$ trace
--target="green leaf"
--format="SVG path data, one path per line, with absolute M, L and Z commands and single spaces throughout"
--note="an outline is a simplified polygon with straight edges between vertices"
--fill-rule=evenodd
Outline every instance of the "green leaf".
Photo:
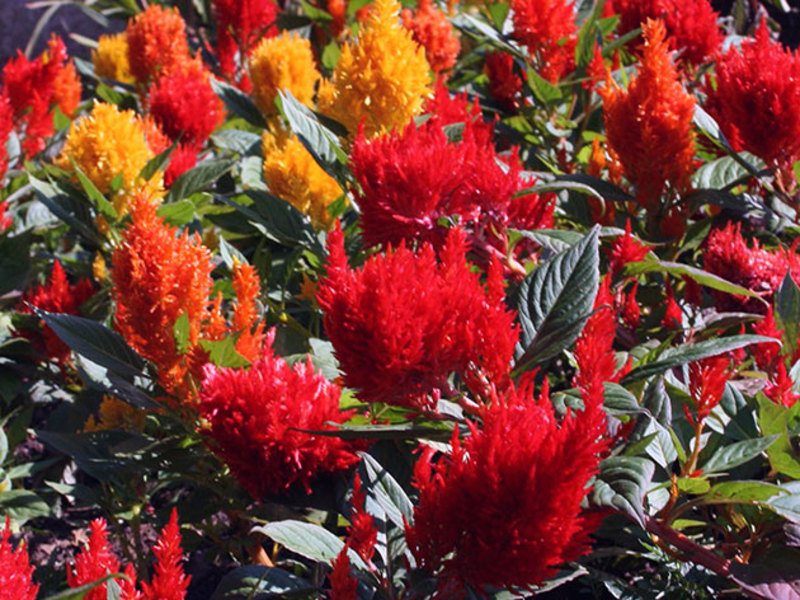
M 704 164 L 696 171 L 692 178 L 694 189 L 711 189 L 718 190 L 726 188 L 750 175 L 745 168 L 730 156 L 724 156 Z M 755 165 L 758 163 L 758 159 L 751 155 L 747 158 Z M 763 161 L 760 166 L 763 167 Z
M 728 481 L 715 484 L 711 488 L 704 496 L 702 502 L 715 503 L 731 501 L 735 502 L 748 503 L 764 501 L 782 492 L 780 486 L 759 481 Z
M 739 164 L 747 170 L 752 176 L 758 176 L 758 170 L 734 150 L 727 140 L 720 127 L 713 117 L 709 114 L 698 104 L 696 104 L 693 118 L 693 122 L 704 135 L 718 146 L 723 149 Z
M 111 580 L 118 579 L 128 579 L 128 577 L 122 573 L 111 573 L 89 583 L 48 596 L 43 600 L 82 600 L 89 592 Z
M 211 135 L 211 140 L 217 147 L 235 152 L 241 155 L 253 155 L 260 152 L 261 144 L 261 137 L 257 134 L 252 132 L 235 129 L 221 129 Z
M 716 290 L 740 296 L 756 298 L 763 302 L 759 295 L 748 289 L 728 281 L 716 275 L 698 268 L 680 263 L 660 260 L 652 258 L 643 261 L 626 264 L 623 274 L 628 277 L 651 272 L 667 273 L 677 277 L 687 277 L 700 284 Z
M 787 340 L 790 350 L 790 354 L 796 353 L 798 348 L 798 336 L 800 333 L 800 289 L 795 282 L 791 275 L 791 271 L 786 273 L 782 283 L 776 292 L 774 301 L 775 305 L 775 315 L 778 328 L 784 331 L 783 339 Z
M 8 440 L 4 430 L 1 426 L 0 428 L 0 465 L 4 463 L 7 457 L 9 448 Z
M 676 480 L 676 484 L 679 490 L 686 493 L 696 495 L 700 495 L 708 492 L 711 487 L 711 485 L 707 479 L 696 477 L 681 477 Z
M 139 177 L 145 181 L 149 181 L 157 172 L 165 170 L 169 163 L 170 159 L 178 144 L 177 139 L 165 150 L 161 152 L 147 162 L 143 169 L 139 172 Z
M 205 351 L 209 353 L 209 361 L 219 367 L 224 367 L 237 368 L 249 365 L 250 361 L 236 351 L 235 346 L 236 341 L 234 336 L 228 336 L 223 339 L 218 341 L 204 340 L 200 340 L 200 345 Z
M 168 204 L 162 204 L 157 210 L 157 214 L 169 224 L 176 227 L 183 227 L 192 221 L 195 217 L 195 205 L 190 199 L 184 199 L 179 201 Z
M 190 334 L 190 325 L 188 312 L 183 312 L 176 320 L 173 328 L 176 345 L 176 350 L 178 354 L 184 354 L 189 350 Z
M 41 318 L 65 344 L 78 353 L 97 364 L 121 375 L 132 376 L 141 374 L 145 364 L 143 360 L 125 341 L 119 334 L 92 320 L 68 314 L 51 313 L 32 307 L 35 314 Z
M 452 430 L 444 426 L 440 428 L 429 427 L 408 423 L 387 425 L 343 425 L 335 424 L 336 429 L 330 430 L 297 430 L 303 432 L 321 436 L 336 437 L 345 440 L 358 440 L 363 439 L 376 440 L 409 440 L 426 439 L 448 441 L 452 436 Z
M 758 425 L 763 435 L 779 435 L 778 440 L 767 449 L 770 464 L 775 471 L 796 479 L 800 479 L 800 462 L 790 439 L 790 426 L 794 425 L 797 420 L 797 409 L 791 409 L 774 403 L 761 392 L 755 397 L 758 404 Z M 800 407 L 800 403 L 794 406 Z
M 304 14 L 313 20 L 323 22 L 329 22 L 333 20 L 333 16 L 326 11 L 310 4 L 304 0 L 299 0 L 301 6 Z
M 390 520 L 400 528 L 404 528 L 404 519 L 409 523 L 413 523 L 413 505 L 405 491 L 389 472 L 373 457 L 367 453 L 361 452 L 363 470 L 365 475 L 364 482 L 375 496 L 376 500 Z
M 237 568 L 225 575 L 211 596 L 209 600 L 266 600 L 277 595 L 306 592 L 310 592 L 314 590 L 313 586 L 305 580 L 291 573 L 279 568 L 272 568 L 260 565 L 249 565 Z
M 525 278 L 519 288 L 517 307 L 522 331 L 517 350 L 516 370 L 532 364 L 541 363 L 556 356 L 573 343 L 580 333 L 591 312 L 599 284 L 598 230 L 596 226 L 580 243 L 545 262 Z
M 328 564 L 339 554 L 344 547 L 344 542 L 319 525 L 293 520 L 284 520 L 286 521 L 273 522 L 266 525 L 254 527 L 251 532 L 263 534 L 295 553 L 312 560 Z M 362 559 L 352 550 L 347 552 L 350 559 L 357 567 L 368 570 Z
M 317 254 L 322 254 L 323 248 L 312 225 L 307 218 L 288 202 L 269 193 L 257 190 L 247 190 L 246 195 L 253 201 L 251 205 L 245 206 L 223 198 L 226 203 L 234 207 L 250 219 L 250 223 L 258 229 L 264 236 L 278 243 L 292 247 L 299 244 L 308 248 Z
M 30 268 L 30 260 L 32 236 L 28 233 L 20 235 L 8 236 L 0 235 L 0 296 L 22 288 L 26 282 Z
M 673 368 L 684 364 L 724 353 L 758 343 L 781 343 L 773 338 L 756 335 L 737 335 L 703 341 L 690 345 L 686 345 L 675 348 L 669 348 L 654 362 L 635 368 L 626 376 L 622 379 L 621 384 L 625 385 L 646 379 L 651 376 L 662 373 Z
M 702 467 L 704 473 L 714 473 L 728 470 L 745 463 L 760 455 L 763 452 L 777 440 L 779 435 L 775 434 L 765 438 L 758 438 L 736 442 L 730 445 L 721 447 Z
M 615 456 L 606 459 L 601 462 L 599 472 L 590 495 L 590 502 L 595 506 L 611 508 L 631 518 L 644 528 L 644 517 L 643 501 L 655 469 L 655 465 L 648 459 L 641 457 Z
M 497 30 L 503 31 L 502 30 L 510 9 L 510 5 L 505 2 L 493 2 L 487 6 L 487 9 Z
M 778 495 L 770 498 L 762 504 L 777 514 L 794 523 L 800 523 L 800 494 L 789 494 L 785 495 Z
M 205 161 L 188 171 L 180 175 L 173 183 L 164 200 L 165 204 L 176 202 L 189 196 L 197 192 L 204 190 L 232 168 L 236 161 L 228 159 L 213 160 Z
M 247 260 L 241 252 L 222 237 L 219 237 L 219 251 L 225 265 L 232 270 L 234 267 L 234 261 L 237 260 L 241 263 L 247 263 Z
M 548 106 L 559 101 L 564 97 L 562 91 L 558 86 L 551 83 L 540 75 L 532 68 L 528 68 L 526 80 L 528 86 L 534 95 L 544 106 Z
M 557 175 L 554 181 L 542 184 L 543 186 L 548 186 L 552 192 L 561 189 L 565 189 L 579 191 L 595 196 L 601 199 L 622 202 L 635 201 L 634 197 L 629 194 L 624 190 L 615 185 L 596 177 L 584 174 Z M 543 187 L 539 189 L 547 189 L 547 187 Z
M 68 195 L 62 186 L 39 180 L 28 173 L 29 182 L 34 189 L 37 197 L 53 214 L 94 245 L 98 247 L 105 243 L 104 239 L 94 228 L 94 219 L 85 200 L 78 200 Z
M 260 129 L 267 129 L 266 123 L 261 113 L 250 97 L 237 88 L 229 84 L 213 78 L 210 79 L 213 90 L 231 112 L 243 118 L 251 124 Z
M 336 135 L 321 123 L 315 114 L 306 106 L 300 102 L 287 90 L 280 90 L 279 95 L 281 112 L 287 120 L 292 131 L 321 167 L 335 177 L 336 173 L 331 172 L 331 166 L 337 162 L 346 163 L 348 159 Z
M 99 190 L 95 185 L 83 172 L 72 157 L 70 158 L 73 168 L 83 189 L 92 203 L 93 203 L 101 215 L 116 222 L 118 216 L 117 212 L 114 207 Z
M 16 525 L 20 526 L 32 519 L 50 515 L 50 506 L 36 494 L 30 491 L 22 489 L 17 489 L 4 492 L 0 492 L 0 513 L 4 518 L 7 514 Z

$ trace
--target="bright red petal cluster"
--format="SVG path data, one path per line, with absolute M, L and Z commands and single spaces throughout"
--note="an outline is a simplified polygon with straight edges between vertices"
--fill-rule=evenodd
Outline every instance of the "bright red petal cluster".
M 574 2 L 570 0 L 512 0 L 511 4 L 513 12 L 513 37 L 527 48 L 531 59 L 542 77 L 554 83 L 574 69 L 574 60 L 578 29 L 575 21 Z
M 7 517 L 0 541 L 0 600 L 35 600 L 40 586 L 32 581 L 34 569 L 30 564 L 27 550 L 21 545 L 14 550 L 10 542 L 10 521 Z
M 743 42 L 740 49 L 733 45 L 717 61 L 715 86 L 710 79 L 706 81 L 705 91 L 708 97 L 706 108 L 716 119 L 735 148 L 749 151 L 763 159 L 772 167 L 787 168 L 800 157 L 800 55 L 785 49 L 778 43 L 771 41 L 766 23 L 762 23 L 753 39 Z
M 713 409 L 719 404 L 725 389 L 725 385 L 729 378 L 730 358 L 726 356 L 716 356 L 689 364 L 689 390 L 697 415 L 697 421 L 701 422 L 705 420 Z M 694 426 L 694 418 L 687 411 L 687 417 Z
M 222 73 L 231 79 L 238 79 L 240 67 L 237 67 L 236 58 L 237 52 L 243 52 L 244 56 L 238 57 L 242 65 L 258 41 L 263 37 L 270 37 L 278 33 L 275 23 L 279 9 L 273 0 L 213 0 L 213 7 L 217 22 L 217 53 Z
M 60 37 L 54 35 L 48 43 L 48 48 L 37 59 L 29 60 L 20 52 L 6 63 L 2 71 L 2 92 L 1 97 L 6 99 L 10 105 L 17 127 L 24 130 L 22 146 L 29 158 L 45 148 L 45 139 L 50 137 L 55 133 L 51 109 L 57 105 L 65 115 L 72 115 L 80 101 L 81 85 L 73 63 L 68 58 L 65 45 Z
M 487 381 L 501 389 L 507 384 L 511 358 L 518 335 L 513 313 L 505 308 L 502 275 L 499 265 L 493 262 L 489 270 L 488 290 L 481 283 L 478 274 L 470 269 L 465 259 L 465 235 L 459 228 L 450 231 L 437 259 L 433 246 L 425 243 L 416 255 L 402 243 L 396 250 L 371 257 L 360 270 L 348 267 L 341 230 L 337 228 L 329 236 L 329 263 L 326 276 L 320 280 L 317 300 L 325 312 L 324 325 L 342 368 L 346 386 L 358 389 L 360 399 L 370 402 L 385 402 L 416 408 L 434 408 L 432 392 L 445 388 L 450 373 L 457 372 L 475 394 L 485 395 Z
M 224 460 L 240 483 L 256 500 L 287 492 L 298 485 L 310 493 L 310 485 L 317 476 L 346 469 L 359 460 L 353 448 L 338 438 L 308 434 L 304 430 L 334 430 L 330 423 L 343 423 L 352 414 L 339 411 L 340 388 L 315 371 L 310 361 L 290 365 L 267 349 L 262 358 L 251 365 L 249 369 L 217 368 L 209 364 L 204 368 L 205 376 L 200 394 L 199 413 L 208 423 L 207 435 L 212 449 Z
M 144 12 L 140 13 L 129 21 L 127 28 L 128 59 L 131 73 L 139 83 L 147 84 L 160 73 L 172 71 L 184 64 L 191 58 L 185 31 L 185 22 L 176 8 L 170 9 L 151 3 Z
M 162 531 L 156 544 L 152 549 L 156 559 L 153 576 L 150 584 L 142 582 L 142 588 L 145 600 L 184 600 L 191 577 L 185 575 L 182 565 L 183 555 L 177 510 L 173 508 L 169 521 Z
M 692 124 L 695 102 L 678 80 L 678 76 L 666 45 L 664 24 L 659 21 L 648 21 L 644 26 L 645 45 L 639 75 L 632 79 L 627 90 L 621 89 L 609 78 L 607 86 L 600 91 L 604 101 L 604 117 L 608 142 L 622 164 L 628 179 L 636 186 L 638 202 L 654 217 L 658 201 L 667 181 L 678 191 L 684 191 L 689 185 L 689 178 L 693 171 L 694 139 Z
M 619 33 L 624 34 L 641 26 L 649 19 L 660 19 L 664 21 L 667 34 L 667 41 L 671 49 L 681 52 L 680 59 L 696 66 L 712 57 L 722 44 L 723 37 L 717 22 L 719 14 L 714 11 L 709 0 L 613 0 L 613 9 L 620 17 Z
M 524 378 L 518 389 L 511 388 L 484 412 L 482 426 L 471 425 L 472 435 L 462 442 L 454 432 L 451 453 L 433 460 L 434 449 L 426 449 L 415 465 L 415 484 L 419 491 L 419 502 L 414 512 L 414 524 L 406 526 L 406 539 L 419 567 L 432 572 L 442 568 L 439 591 L 443 597 L 456 597 L 463 592 L 465 582 L 480 590 L 487 586 L 529 588 L 556 574 L 558 566 L 590 551 L 589 535 L 599 526 L 599 517 L 583 514 L 579 505 L 589 490 L 586 485 L 597 470 L 603 445 L 596 433 L 605 429 L 605 417 L 602 406 L 589 404 L 583 413 L 568 413 L 559 425 L 545 389 L 538 402 L 534 400 L 532 378 Z
M 403 25 L 412 32 L 414 40 L 425 48 L 426 57 L 433 72 L 437 75 L 448 72 L 456 63 L 460 49 L 460 43 L 458 37 L 446 15 L 435 6 L 432 0 L 419 0 L 417 10 L 403 9 L 402 14 Z
M 95 291 L 92 283 L 88 278 L 84 278 L 75 284 L 69 284 L 64 270 L 60 262 L 56 261 L 53 266 L 49 282 L 43 286 L 37 286 L 27 291 L 22 297 L 19 312 L 25 314 L 33 314 L 29 305 L 48 312 L 80 315 L 80 306 L 94 295 Z M 70 359 L 70 348 L 47 326 L 41 321 L 42 328 L 41 333 L 32 331 L 23 331 L 22 335 L 30 340 L 35 347 L 49 358 L 62 364 Z
M 497 51 L 487 53 L 485 64 L 486 73 L 489 79 L 489 91 L 492 97 L 499 102 L 504 109 L 511 111 L 515 111 L 520 107 L 523 82 L 522 78 L 514 72 L 514 59 L 512 55 L 504 52 Z

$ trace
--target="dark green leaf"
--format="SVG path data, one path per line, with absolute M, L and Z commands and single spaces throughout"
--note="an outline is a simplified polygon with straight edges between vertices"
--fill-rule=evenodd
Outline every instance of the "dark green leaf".
M 281 111 L 287 120 L 291 130 L 298 138 L 304 146 L 312 155 L 322 168 L 330 173 L 330 166 L 337 162 L 346 163 L 347 157 L 336 135 L 321 123 L 315 114 L 306 106 L 301 103 L 287 90 L 281 90 L 279 94 Z
M 361 439 L 378 440 L 407 440 L 426 439 L 446 441 L 452 437 L 452 430 L 445 428 L 436 428 L 417 425 L 413 423 L 403 423 L 391 425 L 337 425 L 335 430 L 298 430 L 303 432 L 321 436 L 336 437 L 346 440 L 357 440 Z
M 220 177 L 232 168 L 236 161 L 224 159 L 226 160 L 213 160 L 205 161 L 188 171 L 180 175 L 173 183 L 164 200 L 165 204 L 176 202 L 189 196 L 197 192 L 205 190 Z
M 0 492 L 0 513 L 3 517 L 8 516 L 18 525 L 22 525 L 29 520 L 48 515 L 50 514 L 50 506 L 45 502 L 36 494 L 31 491 L 20 489 Z
M 593 505 L 611 508 L 626 515 L 644 527 L 644 516 L 643 501 L 654 472 L 655 466 L 649 459 L 638 457 L 616 456 L 605 459 L 600 465 L 600 470 L 590 495 L 590 500 Z
M 266 525 L 254 527 L 252 531 L 265 535 L 293 552 L 309 559 L 328 564 L 339 554 L 344 547 L 344 542 L 324 528 L 318 525 L 294 520 L 284 520 L 286 521 L 273 522 Z M 356 557 L 355 564 L 361 568 L 365 568 L 363 561 L 351 550 L 348 554 L 352 562 Z
M 790 352 L 793 356 L 797 352 L 798 338 L 800 331 L 800 289 L 795 282 L 791 275 L 791 272 L 787 272 L 782 283 L 777 291 L 775 295 L 775 315 L 778 327 L 783 330 L 785 339 L 790 347 Z
M 254 201 L 251 205 L 245 206 L 223 198 L 226 203 L 232 206 L 250 219 L 250 223 L 254 226 L 266 237 L 284 245 L 293 246 L 300 244 L 310 249 L 316 253 L 321 254 L 323 249 L 315 231 L 308 220 L 293 206 L 286 201 L 266 192 L 255 190 L 247 190 L 246 195 Z
M 89 199 L 96 207 L 100 214 L 109 219 L 114 220 L 118 218 L 117 212 L 114 207 L 99 190 L 95 185 L 83 172 L 71 156 L 70 161 L 82 187 Z
M 260 129 L 266 129 L 267 126 L 261 113 L 250 97 L 237 88 L 229 84 L 213 78 L 211 78 L 211 83 L 213 90 L 231 112 L 243 118 L 251 124 Z
M 38 199 L 57 217 L 96 246 L 101 246 L 105 241 L 94 228 L 93 217 L 85 200 L 81 201 L 71 197 L 59 186 L 39 180 L 29 174 L 28 179 L 35 191 Z
M 286 594 L 294 592 L 309 592 L 314 589 L 310 583 L 299 577 L 280 568 L 272 568 L 260 565 L 249 565 L 237 568 L 225 575 L 211 596 L 209 600 L 264 600 L 277 594 Z
M 260 136 L 256 133 L 234 129 L 223 129 L 216 132 L 211 135 L 211 140 L 217 147 L 233 151 L 242 155 L 253 155 L 259 153 L 262 141 Z
M 73 588 L 68 589 L 63 591 L 46 597 L 44 600 L 80 600 L 84 598 L 87 593 L 113 579 L 127 579 L 127 576 L 122 573 L 111 573 L 89 583 Z
M 777 434 L 764 438 L 758 438 L 736 442 L 730 445 L 721 447 L 702 467 L 704 473 L 711 473 L 725 471 L 745 463 L 758 456 L 777 440 L 779 436 Z
M 758 176 L 758 170 L 737 153 L 733 149 L 730 145 L 718 124 L 711 115 L 706 112 L 699 104 L 696 104 L 693 120 L 696 127 L 709 139 L 726 152 L 752 175 Z
M 517 351 L 516 369 L 520 369 L 532 363 L 540 363 L 556 356 L 563 350 L 571 345 L 578 336 L 591 313 L 599 282 L 598 231 L 596 226 L 580 243 L 543 263 L 520 284 L 517 307 L 522 331 Z
M 404 528 L 404 519 L 409 523 L 413 523 L 413 505 L 405 491 L 389 472 L 374 458 L 366 453 L 361 453 L 363 464 L 363 470 L 365 474 L 364 483 L 373 494 L 388 518 L 400 528 Z
M 167 167 L 171 157 L 178 144 L 177 139 L 165 150 L 161 152 L 147 162 L 143 169 L 139 172 L 139 177 L 145 181 L 149 181 L 157 172 L 164 171 Z
M 0 297 L 24 286 L 30 270 L 30 259 L 32 239 L 30 233 L 13 236 L 0 236 Z

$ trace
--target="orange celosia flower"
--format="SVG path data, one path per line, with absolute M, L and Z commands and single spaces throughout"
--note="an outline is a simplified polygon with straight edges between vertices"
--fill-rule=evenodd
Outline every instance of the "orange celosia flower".
M 651 213 L 651 218 L 655 219 L 660 196 L 667 182 L 679 193 L 689 187 L 689 179 L 693 169 L 694 137 L 692 126 L 694 99 L 679 82 L 676 68 L 671 60 L 666 42 L 664 24 L 659 21 L 648 21 L 644 26 L 645 43 L 641 65 L 637 76 L 633 78 L 627 90 L 622 89 L 609 77 L 607 86 L 600 92 L 604 101 L 604 117 L 608 143 L 619 159 L 629 180 L 636 186 L 637 201 Z
M 152 196 L 158 196 L 160 192 L 160 177 L 155 177 L 146 183 L 138 174 L 154 155 L 147 143 L 141 121 L 131 110 L 121 111 L 114 105 L 105 103 L 96 103 L 89 115 L 74 123 L 70 129 L 60 156 L 55 161 L 57 166 L 70 172 L 74 171 L 72 160 L 104 195 L 112 192 L 112 183 L 117 177 L 121 177 L 121 185 L 112 202 L 118 212 L 124 213 L 129 199 L 140 190 Z
M 460 49 L 460 44 L 458 36 L 444 13 L 436 8 L 432 0 L 420 0 L 416 12 L 406 9 L 402 11 L 403 25 L 413 33 L 414 40 L 424 47 L 427 59 L 433 72 L 438 75 L 449 70 L 455 65 Z
M 402 127 L 421 111 L 425 98 L 430 92 L 429 65 L 425 57 L 425 51 L 413 40 L 410 32 L 401 26 L 398 20 L 399 4 L 396 0 L 376 0 L 365 25 L 355 42 L 345 44 L 330 81 L 323 81 L 319 93 L 319 104 L 322 112 L 342 123 L 351 133 L 355 133 L 360 123 L 364 121 L 365 133 L 369 138 L 397 127 Z
M 185 23 L 177 9 L 163 8 L 156 4 L 150 4 L 147 9 L 129 21 L 127 29 L 128 59 L 131 73 L 138 82 L 147 83 L 158 73 L 163 70 L 169 71 L 190 58 L 189 49 L 185 33 Z
M 104 395 L 99 408 L 99 414 L 96 419 L 94 415 L 90 415 L 84 425 L 84 432 L 110 430 L 143 431 L 145 423 L 145 412 L 118 398 L 108 395 Z
M 317 69 L 309 40 L 284 32 L 281 36 L 262 40 L 253 52 L 249 64 L 249 69 L 254 101 L 267 118 L 277 115 L 275 100 L 279 90 L 286 89 L 301 103 L 311 107 L 316 84 L 322 76 Z
M 233 270 L 232 285 L 236 294 L 236 300 L 233 306 L 233 319 L 232 327 L 233 331 L 239 334 L 235 347 L 240 354 L 252 362 L 260 357 L 265 337 L 263 321 L 259 322 L 259 312 L 256 304 L 256 300 L 260 293 L 260 280 L 254 268 L 250 264 L 235 261 Z
M 92 51 L 92 61 L 95 68 L 95 72 L 98 76 L 125 83 L 133 83 L 134 79 L 131 73 L 128 58 L 128 46 L 126 32 L 113 35 L 100 35 L 97 48 Z
M 344 193 L 337 181 L 324 171 L 295 135 L 284 139 L 265 132 L 263 140 L 263 152 L 264 156 L 263 175 L 271 193 L 287 201 L 304 214 L 308 215 L 315 227 L 328 229 L 333 221 L 327 207 L 341 197 Z
M 137 196 L 131 206 L 132 222 L 123 235 L 123 240 L 114 252 L 112 259 L 113 298 L 116 304 L 115 326 L 131 346 L 158 368 L 159 380 L 168 392 L 178 394 L 183 391 L 184 379 L 188 370 L 186 355 L 178 352 L 174 331 L 175 323 L 181 315 L 186 314 L 189 322 L 188 343 L 190 348 L 196 345 L 200 339 L 203 323 L 209 315 L 208 299 L 212 283 L 210 274 L 213 267 L 210 252 L 201 244 L 199 236 L 191 237 L 187 234 L 177 237 L 175 228 L 167 225 L 156 214 L 156 205 L 143 196 Z

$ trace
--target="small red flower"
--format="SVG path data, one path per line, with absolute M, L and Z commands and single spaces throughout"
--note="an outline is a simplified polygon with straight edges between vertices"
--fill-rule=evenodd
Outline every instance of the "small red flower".
M 238 81 L 243 77 L 242 66 L 261 37 L 271 37 L 277 34 L 276 20 L 279 9 L 273 0 L 213 0 L 213 9 L 216 17 L 217 33 L 217 55 L 222 73 L 232 80 Z M 237 52 L 240 54 L 237 65 Z
M 12 106 L 5 95 L 0 95 L 0 190 L 3 186 L 2 181 L 7 169 L 9 158 L 7 150 L 7 143 L 13 130 L 14 124 L 14 116 Z M 4 224 L 2 212 L 0 212 L 0 233 L 7 228 Z M 2 203 L 1 211 L 5 211 L 5 203 Z
M 8 204 L 5 200 L 4 202 L 0 202 L 0 234 L 1 234 L 10 228 L 13 224 L 13 217 L 9 214 L 7 214 Z
M 514 60 L 512 55 L 498 51 L 486 54 L 485 68 L 489 81 L 489 91 L 492 97 L 499 102 L 504 109 L 514 112 L 520 107 L 521 103 L 523 83 L 523 78 L 514 71 Z
M 206 434 L 212 448 L 227 464 L 242 486 L 257 500 L 284 493 L 294 487 L 301 487 L 310 493 L 312 481 L 319 475 L 344 470 L 359 460 L 352 447 L 336 437 L 318 436 L 304 432 L 310 430 L 334 430 L 330 423 L 343 423 L 353 414 L 339 411 L 340 389 L 315 371 L 311 362 L 297 362 L 292 368 L 268 348 L 262 358 L 251 365 L 249 369 L 217 368 L 209 364 L 204 367 L 205 376 L 200 394 L 199 413 L 208 423 Z
M 433 247 L 425 243 L 416 255 L 403 244 L 393 251 L 371 257 L 360 270 L 351 270 L 347 263 L 341 230 L 337 228 L 329 236 L 329 263 L 326 276 L 320 279 L 317 299 L 325 314 L 324 325 L 341 365 L 346 386 L 359 389 L 358 395 L 363 401 L 392 403 L 415 408 L 435 408 L 430 394 L 445 385 L 450 374 L 457 372 L 476 394 L 486 394 L 485 380 L 501 388 L 507 385 L 511 358 L 518 335 L 513 313 L 507 310 L 503 302 L 504 291 L 501 270 L 494 261 L 490 268 L 487 291 L 465 260 L 465 234 L 457 228 L 450 231 L 437 260 Z
M 719 404 L 725 389 L 725 385 L 729 378 L 730 360 L 727 356 L 717 356 L 690 363 L 689 368 L 689 391 L 696 411 L 698 423 L 704 421 L 713 409 Z M 694 425 L 694 420 L 689 414 L 690 424 Z
M 620 273 L 628 263 L 633 263 L 642 261 L 650 251 L 650 247 L 632 236 L 629 218 L 626 222 L 625 234 L 615 238 L 608 253 L 609 261 L 609 274 L 614 276 Z
M 347 545 L 343 549 L 332 562 L 332 571 L 328 576 L 330 587 L 328 594 L 329 600 L 352 600 L 357 597 L 357 592 L 358 580 L 350 574 L 350 561 L 347 552 Z
M 455 65 L 460 51 L 460 44 L 458 36 L 444 13 L 436 8 L 432 0 L 419 0 L 416 11 L 405 9 L 401 12 L 404 26 L 412 32 L 414 40 L 425 48 L 426 57 L 431 68 L 435 75 L 446 73 Z
M 40 586 L 33 583 L 34 568 L 29 562 L 28 552 L 24 546 L 20 544 L 15 551 L 10 542 L 10 519 L 6 516 L 5 527 L 0 538 L 0 600 L 35 600 Z
M 368 564 L 371 560 L 377 540 L 377 530 L 374 519 L 365 509 L 366 493 L 362 485 L 360 476 L 357 472 L 354 479 L 350 518 L 351 524 L 348 528 L 347 546 L 351 548 Z
M 661 323 L 663 327 L 673 330 L 680 330 L 683 326 L 683 313 L 675 298 L 671 283 L 667 279 L 666 286 L 666 308 L 664 316 Z
M 131 73 L 140 84 L 148 84 L 159 74 L 177 69 L 189 62 L 190 56 L 185 29 L 186 25 L 177 8 L 166 8 L 151 3 L 146 10 L 138 14 L 129 21 L 126 31 L 128 58 Z
M 577 26 L 575 20 L 574 4 L 572 0 L 512 0 L 511 4 L 513 12 L 513 37 L 527 48 L 531 59 L 542 77 L 554 84 L 574 68 L 574 58 L 577 41 Z
M 182 566 L 183 556 L 177 510 L 173 508 L 170 518 L 152 549 L 156 559 L 154 569 L 155 571 L 150 585 L 142 582 L 144 596 L 143 600 L 184 600 L 191 577 L 185 575 Z

